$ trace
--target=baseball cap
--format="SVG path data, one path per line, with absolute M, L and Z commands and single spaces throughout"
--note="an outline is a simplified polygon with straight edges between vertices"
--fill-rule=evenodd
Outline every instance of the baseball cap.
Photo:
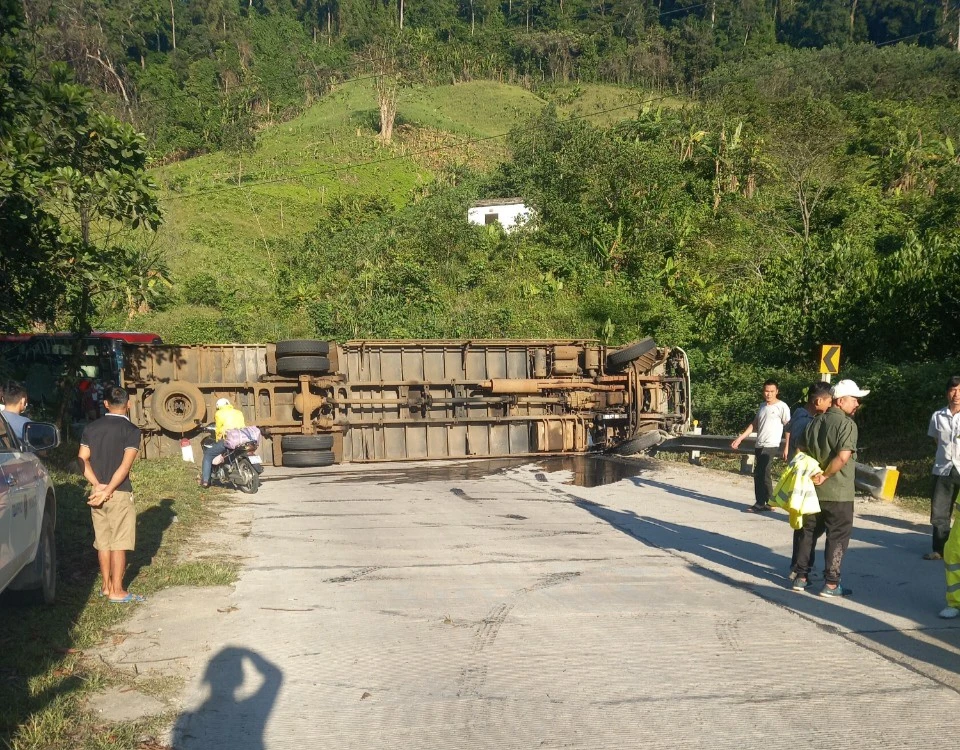
M 226 398 L 221 398 L 216 401 L 216 408 L 218 409 L 222 408 L 226 406 L 230 406 L 230 401 Z
M 864 390 L 860 389 L 856 382 L 848 379 L 840 380 L 833 388 L 832 393 L 834 399 L 851 396 L 858 398 L 862 398 L 866 396 L 870 393 L 870 389 Z

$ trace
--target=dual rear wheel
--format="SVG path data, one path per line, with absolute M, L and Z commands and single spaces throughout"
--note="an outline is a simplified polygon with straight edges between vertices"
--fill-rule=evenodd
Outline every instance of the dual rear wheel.
M 331 372 L 330 349 L 330 344 L 326 341 L 304 339 L 277 341 L 276 350 L 277 373 L 281 375 L 294 376 L 301 374 L 325 374 Z
M 317 435 L 285 435 L 281 438 L 282 462 L 284 466 L 301 468 L 330 466 L 336 463 L 333 451 L 333 434 L 319 434 Z

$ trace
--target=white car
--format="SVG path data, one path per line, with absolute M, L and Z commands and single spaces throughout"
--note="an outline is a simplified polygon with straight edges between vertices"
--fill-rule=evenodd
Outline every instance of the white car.
M 20 438 L 0 415 L 0 589 L 35 590 L 39 600 L 52 605 L 56 592 L 56 549 L 55 545 L 56 503 L 55 493 L 49 473 L 33 451 L 49 450 L 59 445 L 59 432 L 53 424 L 31 422 L 26 425 Z

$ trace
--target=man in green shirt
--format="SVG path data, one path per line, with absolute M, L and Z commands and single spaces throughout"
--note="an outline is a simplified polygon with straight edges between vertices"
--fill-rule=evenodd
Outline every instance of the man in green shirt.
M 797 576 L 793 584 L 793 590 L 802 591 L 808 586 L 809 554 L 819 533 L 826 533 L 824 584 L 819 596 L 838 597 L 850 593 L 840 585 L 840 569 L 852 532 L 855 489 L 855 465 L 858 435 L 857 426 L 852 417 L 859 407 L 859 400 L 869 394 L 869 390 L 861 390 L 853 380 L 840 380 L 833 389 L 833 405 L 824 413 L 817 416 L 807 427 L 804 434 L 807 453 L 819 462 L 822 472 L 813 478 L 822 512 L 805 518 L 797 554 Z

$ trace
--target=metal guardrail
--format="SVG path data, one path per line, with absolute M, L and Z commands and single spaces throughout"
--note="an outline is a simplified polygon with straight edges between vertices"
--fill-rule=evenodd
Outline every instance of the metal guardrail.
M 895 495 L 900 473 L 896 467 L 892 466 L 878 467 L 857 463 L 856 468 L 855 482 L 858 489 L 869 494 L 875 498 L 887 501 L 892 501 Z
M 656 447 L 656 451 L 687 452 L 697 455 L 701 452 L 738 454 L 752 459 L 756 446 L 755 437 L 751 436 L 744 439 L 738 449 L 731 448 L 731 442 L 737 437 L 733 435 L 709 435 L 688 433 L 681 436 L 665 440 Z M 878 499 L 891 502 L 894 498 L 899 477 L 899 472 L 895 466 L 876 467 L 856 462 L 855 483 L 856 489 Z M 752 466 L 752 460 L 748 463 Z

